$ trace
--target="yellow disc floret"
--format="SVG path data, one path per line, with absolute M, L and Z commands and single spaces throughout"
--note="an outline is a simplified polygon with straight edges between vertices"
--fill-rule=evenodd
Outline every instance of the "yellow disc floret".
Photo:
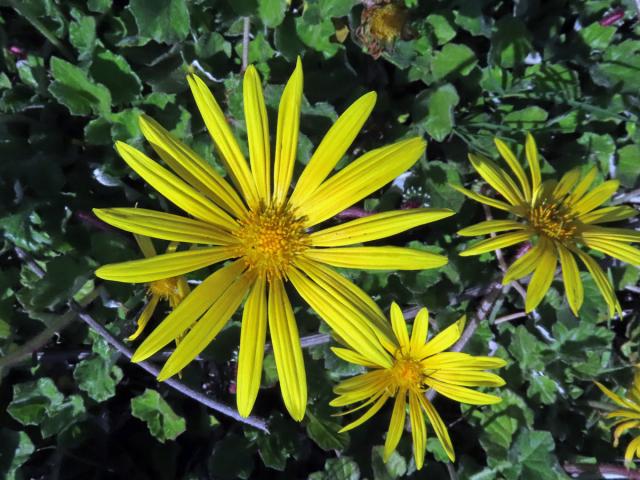
M 395 387 L 399 389 L 403 389 L 417 392 L 423 390 L 423 376 L 421 363 L 417 360 L 408 355 L 402 353 L 402 349 L 400 349 L 394 357 L 393 365 L 390 371 L 391 377 Z
M 571 239 L 577 234 L 577 224 L 575 220 L 575 216 L 566 208 L 561 204 L 545 201 L 531 208 L 528 216 L 530 225 L 540 234 L 552 239 L 563 242 Z
M 179 277 L 172 277 L 170 278 L 157 280 L 149 283 L 148 288 L 150 294 L 158 296 L 163 300 L 168 300 L 172 308 L 175 308 L 180 302 L 183 296 L 178 284 L 179 280 Z

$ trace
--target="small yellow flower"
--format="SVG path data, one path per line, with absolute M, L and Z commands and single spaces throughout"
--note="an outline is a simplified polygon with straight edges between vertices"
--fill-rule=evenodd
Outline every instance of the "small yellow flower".
M 627 219 L 639 213 L 630 206 L 613 206 L 598 208 L 615 193 L 619 185 L 618 180 L 610 180 L 590 189 L 597 175 L 595 166 L 581 179 L 579 167 L 569 171 L 559 181 L 551 180 L 542 181 L 537 147 L 532 136 L 527 134 L 525 150 L 530 172 L 530 181 L 514 154 L 504 142 L 495 138 L 497 149 L 515 175 L 517 181 L 492 161 L 479 155 L 470 154 L 469 158 L 474 168 L 506 201 L 497 200 L 454 185 L 457 190 L 472 199 L 514 215 L 517 219 L 488 220 L 458 231 L 459 235 L 470 236 L 511 231 L 480 242 L 462 252 L 461 256 L 477 255 L 523 242 L 531 242 L 532 248 L 513 263 L 504 275 L 503 285 L 533 273 L 527 290 L 525 310 L 530 313 L 540 303 L 551 285 L 559 259 L 569 306 L 576 316 L 583 302 L 584 292 L 575 256 L 580 259 L 590 273 L 609 307 L 610 316 L 622 311 L 612 285 L 597 263 L 582 247 L 587 247 L 633 265 L 640 266 L 640 251 L 628 244 L 640 241 L 640 232 L 629 229 L 603 227 L 599 224 Z
M 372 240 L 377 240 L 454 214 L 449 209 L 419 209 L 385 212 L 325 228 L 318 225 L 374 192 L 411 167 L 424 153 L 427 144 L 420 138 L 411 138 L 367 152 L 331 176 L 375 106 L 376 95 L 373 91 L 362 96 L 337 119 L 316 150 L 291 191 L 298 140 L 303 80 L 302 66 L 299 60 L 280 101 L 274 152 L 272 157 L 267 111 L 257 70 L 251 65 L 244 75 L 243 91 L 249 155 L 248 163 L 212 93 L 201 79 L 192 74 L 187 77 L 191 90 L 231 182 L 219 175 L 213 167 L 148 116 L 140 117 L 141 132 L 172 172 L 132 147 L 120 142 L 115 146 L 122 157 L 145 181 L 191 217 L 140 208 L 117 208 L 93 210 L 103 221 L 130 232 L 201 247 L 102 267 L 95 274 L 106 280 L 145 283 L 176 276 L 231 260 L 204 280 L 139 346 L 131 360 L 143 361 L 177 338 L 184 337 L 159 374 L 160 381 L 173 376 L 189 363 L 214 339 L 244 301 L 237 378 L 237 407 L 242 416 L 251 413 L 260 385 L 265 338 L 268 324 L 285 407 L 297 421 L 303 418 L 307 401 L 307 385 L 297 325 L 285 286 L 289 282 L 340 338 L 360 346 L 369 356 L 385 362 L 384 350 L 373 341 L 376 333 L 366 318 L 384 326 L 384 315 L 365 293 L 330 267 L 373 270 L 419 270 L 446 265 L 446 257 L 419 250 L 387 246 L 353 246 Z
M 476 391 L 466 387 L 483 386 L 498 387 L 504 385 L 504 381 L 499 375 L 482 371 L 502 367 L 507 363 L 499 358 L 475 356 L 457 352 L 443 352 L 460 339 L 465 323 L 465 316 L 427 341 L 429 320 L 427 308 L 421 309 L 415 319 L 410 338 L 402 311 L 395 302 L 391 307 L 391 323 L 394 340 L 379 335 L 387 357 L 383 363 L 358 349 L 332 348 L 336 355 L 348 362 L 366 367 L 370 371 L 339 383 L 333 391 L 339 396 L 331 402 L 331 406 L 338 407 L 359 403 L 361 404 L 343 414 L 349 414 L 370 405 L 364 414 L 341 430 L 346 431 L 359 426 L 380 410 L 389 398 L 395 398 L 393 410 L 384 448 L 385 463 L 396 447 L 404 430 L 406 406 L 408 400 L 415 462 L 418 469 L 423 467 L 426 445 L 425 413 L 450 459 L 455 460 L 454 450 L 446 427 L 435 408 L 425 396 L 425 389 L 431 388 L 450 399 L 464 403 L 478 405 L 500 403 L 500 397 Z
M 148 293 L 148 302 L 137 320 L 137 328 L 135 332 L 126 339 L 132 341 L 138 338 L 145 328 L 155 311 L 160 300 L 168 301 L 171 309 L 175 309 L 186 296 L 191 292 L 184 276 L 173 277 L 160 279 L 150 282 L 147 287 Z M 145 258 L 151 258 L 157 255 L 155 248 L 151 240 L 146 236 L 134 234 L 137 243 Z M 174 242 L 170 242 L 166 253 L 170 253 L 175 252 L 178 245 Z
M 614 418 L 618 419 L 611 426 L 615 426 L 613 447 L 618 446 L 620 436 L 631 429 L 637 429 L 640 425 L 640 375 L 636 374 L 632 387 L 627 391 L 628 398 L 619 396 L 597 381 L 595 383 L 605 395 L 622 408 L 611 412 L 606 415 L 606 418 Z M 640 458 L 640 434 L 629 443 L 625 452 L 625 463 L 631 462 L 635 456 Z

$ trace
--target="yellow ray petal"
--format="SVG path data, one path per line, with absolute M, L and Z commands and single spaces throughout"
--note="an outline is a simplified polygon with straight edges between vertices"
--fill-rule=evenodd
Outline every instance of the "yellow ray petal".
M 303 73 L 300 58 L 298 58 L 295 69 L 284 89 L 279 106 L 277 132 L 275 150 L 274 173 L 274 191 L 273 198 L 277 205 L 283 203 L 287 195 L 291 182 L 296 157 L 299 131 L 300 113 L 303 85 Z
M 625 463 L 628 464 L 632 462 L 634 456 L 638 456 L 638 451 L 640 448 L 640 435 L 631 441 L 628 446 L 625 452 Z
M 143 311 L 140 315 L 137 320 L 137 327 L 136 331 L 127 338 L 128 341 L 132 341 L 138 338 L 145 328 L 154 313 L 160 298 L 158 295 L 152 295 L 150 299 L 145 307 Z
M 589 225 L 583 227 L 582 232 L 583 239 L 597 239 L 608 240 L 627 243 L 628 242 L 640 242 L 640 232 L 630 229 L 619 228 L 599 227 Z
M 383 393 L 378 399 L 365 414 L 364 414 L 356 420 L 350 423 L 341 429 L 339 433 L 345 432 L 357 427 L 365 422 L 378 412 L 381 408 L 386 402 L 389 397 L 388 393 Z
M 636 420 L 629 420 L 631 421 L 626 421 L 617 426 L 614 431 L 614 439 L 613 446 L 616 447 L 618 446 L 620 436 L 628 430 L 632 428 L 636 428 L 640 425 L 640 421 Z
M 145 258 L 149 258 L 153 257 L 157 255 L 155 248 L 151 239 L 143 234 L 141 235 L 134 234 L 134 238 Z M 99 213 L 100 209 L 93 209 L 94 214 L 99 218 L 107 223 L 111 223 L 104 219 Z
M 484 157 L 473 154 L 469 154 L 469 159 L 475 169 L 484 179 L 490 185 L 512 205 L 521 205 L 524 201 L 524 196 L 517 187 L 515 183 L 509 175 L 492 161 Z
M 250 155 L 251 172 L 257 188 L 258 194 L 263 202 L 268 203 L 271 195 L 271 174 L 270 151 L 269 123 L 260 78 L 254 66 L 250 64 L 245 73 L 243 82 L 244 108 Z
M 412 330 L 410 343 L 412 352 L 417 352 L 426 343 L 427 339 L 429 323 L 429 314 L 427 308 L 421 308 L 414 320 Z
M 585 195 L 573 205 L 572 210 L 573 214 L 581 215 L 590 212 L 611 198 L 618 189 L 620 182 L 617 180 L 609 180 L 598 186 Z
M 472 226 L 464 228 L 458 231 L 458 235 L 465 236 L 474 236 L 513 230 L 523 230 L 528 227 L 524 224 L 511 220 L 505 219 L 503 220 L 489 220 L 480 222 Z
M 275 279 L 270 282 L 268 305 L 268 314 L 269 328 L 283 400 L 288 411 L 294 420 L 301 421 L 305 413 L 307 401 L 307 392 L 306 375 L 298 331 L 292 307 L 286 294 L 283 283 L 280 279 Z
M 180 342 L 159 373 L 158 380 L 163 381 L 180 371 L 208 346 L 236 311 L 242 302 L 254 279 L 253 273 L 245 273 L 226 289 L 223 294 L 218 298 L 197 322 Z
M 522 188 L 525 200 L 529 201 L 531 199 L 532 193 L 531 187 L 524 171 L 513 152 L 503 141 L 495 137 L 494 142 L 501 156 L 507 163 L 519 181 Z
M 354 403 L 370 397 L 374 396 L 384 389 L 389 382 L 388 370 L 378 369 L 341 381 L 333 390 L 339 397 L 331 401 L 330 405 L 336 407 Z
M 236 400 L 239 413 L 244 417 L 249 416 L 256 400 L 260 386 L 267 324 L 267 307 L 266 278 L 258 277 L 254 283 L 244 307 L 241 329 L 237 376 L 237 395 Z
M 493 373 L 473 370 L 464 370 L 452 369 L 450 370 L 437 370 L 432 373 L 427 373 L 430 377 L 440 381 L 451 385 L 455 385 L 471 387 L 486 386 L 499 387 L 505 385 L 505 381 L 499 376 Z
M 599 382 L 595 381 L 596 386 L 609 398 L 617 404 L 622 407 L 634 409 L 635 405 L 614 392 Z
M 448 263 L 447 257 L 420 250 L 400 247 L 337 247 L 339 248 L 309 249 L 303 254 L 306 258 L 338 267 L 369 270 L 419 270 L 442 267 Z
M 541 183 L 540 165 L 538 151 L 535 141 L 533 137 L 530 133 L 527 133 L 525 145 L 525 152 L 527 160 L 529 165 L 531 177 L 532 185 L 532 192 L 535 192 Z
M 640 250 L 625 243 L 613 240 L 606 240 L 600 237 L 594 237 L 586 232 L 582 236 L 582 237 L 586 245 L 594 249 L 618 259 L 631 265 L 640 266 Z
M 609 419 L 614 418 L 618 418 L 617 422 L 623 421 L 629 419 L 640 419 L 640 413 L 636 410 L 622 409 L 618 409 L 620 410 L 615 410 L 610 412 L 605 415 L 605 418 Z
M 429 376 L 425 381 L 427 385 L 434 389 L 440 394 L 458 402 L 475 405 L 484 405 L 500 403 L 502 401 L 500 397 L 484 393 L 462 386 L 453 385 L 439 381 Z
M 567 196 L 565 203 L 566 205 L 570 206 L 574 204 L 581 199 L 588 190 L 595 179 L 597 175 L 597 167 L 592 167 L 582 179 L 578 183 L 574 190 Z
M 506 361 L 500 358 L 484 356 L 473 356 L 465 353 L 457 352 L 441 352 L 426 359 L 423 363 L 425 369 L 437 370 L 438 369 L 447 369 L 463 371 L 468 370 L 479 370 L 500 368 L 506 365 Z
M 552 196 L 557 199 L 562 199 L 575 186 L 579 179 L 581 174 L 581 170 L 580 166 L 570 170 L 563 175 L 560 180 L 555 187 L 553 191 Z
M 621 307 L 618 301 L 613 287 L 605 274 L 594 259 L 579 249 L 577 248 L 571 250 L 581 259 L 581 260 L 588 269 L 596 284 L 599 290 L 609 307 L 609 314 L 612 318 L 616 310 L 621 315 Z
M 404 428 L 406 415 L 406 391 L 400 390 L 396 395 L 392 414 L 384 446 L 384 461 L 387 462 L 399 443 Z
M 233 249 L 226 247 L 211 247 L 159 255 L 154 257 L 106 265 L 97 269 L 95 273 L 98 277 L 107 280 L 132 283 L 148 282 L 178 276 L 228 259 L 234 256 Z
M 468 256 L 477 255 L 495 250 L 500 249 L 528 240 L 531 236 L 531 232 L 529 230 L 525 230 L 499 235 L 479 242 L 459 253 L 459 255 L 464 257 Z
M 153 148 L 175 173 L 206 196 L 210 198 L 228 212 L 237 217 L 241 216 L 246 212 L 246 208 L 233 187 L 218 174 L 213 167 L 204 160 L 193 150 L 165 129 L 158 122 L 143 114 L 139 120 L 140 129 Z
M 423 154 L 426 147 L 426 142 L 418 137 L 401 141 L 366 153 L 344 168 L 320 185 L 309 199 L 304 204 L 299 206 L 298 213 L 308 219 L 307 225 L 312 226 L 321 222 L 342 211 L 383 186 L 411 167 Z
M 358 99 L 339 117 L 329 130 L 314 153 L 299 179 L 290 199 L 290 203 L 294 206 L 303 205 L 326 178 L 346 152 L 369 116 L 375 104 L 377 96 L 375 92 L 369 92 Z
M 450 186 L 456 190 L 469 198 L 473 200 L 493 207 L 504 211 L 511 212 L 515 213 L 514 208 L 510 205 L 500 200 L 494 199 L 477 193 L 458 185 L 450 184 Z
M 455 461 L 455 452 L 449 435 L 448 430 L 439 414 L 428 399 L 421 395 L 418 398 L 429 419 L 430 422 L 437 436 L 447 455 L 452 462 Z
M 395 336 L 397 340 L 400 347 L 405 347 L 409 346 L 410 341 L 406 324 L 402 311 L 396 302 L 393 302 L 391 306 L 390 313 L 392 328 Z
M 576 317 L 584 299 L 584 292 L 579 270 L 575 259 L 572 253 L 562 245 L 558 243 L 556 246 L 560 260 L 564 286 L 570 308 Z
M 107 208 L 103 209 L 93 209 L 94 214 L 103 221 L 120 229 L 145 236 L 177 242 L 216 245 L 226 245 L 232 243 L 233 238 L 227 231 L 205 222 L 189 218 L 157 211 L 139 208 Z
M 153 355 L 159 350 L 187 330 L 227 289 L 231 283 L 235 281 L 245 267 L 243 261 L 237 261 L 216 271 L 195 288 L 193 292 L 184 299 L 141 344 L 134 353 L 131 360 L 136 363 L 142 361 Z
M 354 351 L 349 349 L 337 347 L 331 347 L 331 349 L 336 356 L 347 362 L 371 368 L 376 368 L 380 366 L 370 361 L 365 358 L 365 357 Z
M 424 459 L 426 450 L 426 445 L 427 437 L 425 421 L 420 405 L 420 402 L 415 393 L 409 391 L 409 406 L 410 420 L 413 443 L 413 452 L 417 470 L 421 469 L 424 463 Z
M 526 276 L 533 272 L 537 265 L 542 248 L 541 241 L 516 260 L 513 263 L 507 270 L 501 284 L 506 285 L 512 281 L 517 280 Z
M 577 219 L 585 224 L 596 224 L 621 221 L 638 215 L 639 211 L 630 206 L 614 206 L 610 207 L 606 207 L 598 209 L 582 215 Z
M 258 196 L 256 186 L 244 156 L 226 120 L 223 112 L 206 84 L 197 75 L 189 74 L 187 79 L 197 105 L 206 126 L 234 182 L 250 206 L 256 206 L 258 202 Z
M 235 225 L 234 220 L 224 211 L 193 188 L 134 148 L 121 142 L 116 142 L 116 149 L 125 162 L 152 186 L 157 191 L 181 209 L 201 220 L 222 228 L 233 229 Z
M 380 390 L 373 396 L 372 396 L 365 401 L 361 403 L 357 406 L 346 411 L 342 411 L 338 413 L 331 415 L 337 417 L 349 415 L 364 408 L 365 408 L 375 402 L 379 399 L 381 395 L 383 395 L 384 390 Z
M 456 214 L 450 209 L 440 209 L 418 208 L 414 209 L 385 212 L 372 215 L 351 221 L 312 233 L 310 237 L 313 246 L 335 247 L 355 244 L 388 237 L 415 227 L 439 220 Z
M 539 261 L 531 278 L 527 291 L 525 306 L 525 311 L 528 313 L 535 309 L 543 299 L 551 284 L 555 275 L 558 257 L 554 245 L 549 241 L 541 238 L 541 251 Z
M 423 359 L 439 353 L 453 345 L 461 337 L 466 321 L 466 316 L 462 316 L 461 318 L 440 332 L 436 335 L 424 345 L 423 345 L 418 354 L 419 358 Z
M 391 367 L 391 360 L 388 354 L 382 346 L 368 319 L 362 316 L 347 300 L 344 296 L 341 297 L 337 291 L 327 291 L 296 269 L 292 269 L 289 274 L 289 279 L 303 298 L 313 309 L 347 345 L 371 361 L 386 368 Z

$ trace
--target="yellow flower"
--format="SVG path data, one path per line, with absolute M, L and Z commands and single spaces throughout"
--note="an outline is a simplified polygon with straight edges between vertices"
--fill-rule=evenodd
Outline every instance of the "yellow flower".
M 363 242 L 380 239 L 454 214 L 448 209 L 419 209 L 385 212 L 315 231 L 310 230 L 385 185 L 410 167 L 423 155 L 426 145 L 422 138 L 412 138 L 370 151 L 331 176 L 331 172 L 348 149 L 373 108 L 377 96 L 372 92 L 361 97 L 338 118 L 314 153 L 290 194 L 297 149 L 303 78 L 300 60 L 285 88 L 279 107 L 275 151 L 271 157 L 268 118 L 259 76 L 252 65 L 245 72 L 243 88 L 249 155 L 247 162 L 219 106 L 204 82 L 193 74 L 187 78 L 201 114 L 234 187 L 195 153 L 146 115 L 139 120 L 143 134 L 174 174 L 131 146 L 119 142 L 116 146 L 122 158 L 148 183 L 191 217 L 138 208 L 97 209 L 96 215 L 108 223 L 128 231 L 166 240 L 207 246 L 99 268 L 96 273 L 100 278 L 124 282 L 147 282 L 179 275 L 228 260 L 233 260 L 205 279 L 145 340 L 133 355 L 133 362 L 146 359 L 190 328 L 157 377 L 162 381 L 180 371 L 213 340 L 247 296 L 243 312 L 237 380 L 237 404 L 240 414 L 249 416 L 259 389 L 267 323 L 269 327 L 284 404 L 295 420 L 303 419 L 308 395 L 302 353 L 293 310 L 284 286 L 288 281 L 340 337 L 360 347 L 374 358 L 385 359 L 384 351 L 374 342 L 375 332 L 364 318 L 372 318 L 383 326 L 385 317 L 364 292 L 329 267 L 375 270 L 418 270 L 446 265 L 447 257 L 413 249 L 385 246 L 352 246 Z
M 513 263 L 504 275 L 503 285 L 533 273 L 527 291 L 525 309 L 529 313 L 540 303 L 551 285 L 559 259 L 569 305 L 576 317 L 583 302 L 584 292 L 575 256 L 586 266 L 609 307 L 610 316 L 622 311 L 612 285 L 598 264 L 581 247 L 587 247 L 633 265 L 640 265 L 640 250 L 632 247 L 628 243 L 640 241 L 640 233 L 629 229 L 603 227 L 598 224 L 627 219 L 639 213 L 630 206 L 613 206 L 598 208 L 615 193 L 619 185 L 618 180 L 610 180 L 590 189 L 597 175 L 595 166 L 581 179 L 579 167 L 569 171 L 559 181 L 551 180 L 542 181 L 537 147 L 532 136 L 527 134 L 525 150 L 530 172 L 530 181 L 516 157 L 506 144 L 495 138 L 497 149 L 515 175 L 517 181 L 492 161 L 479 155 L 470 154 L 469 158 L 474 168 L 506 201 L 497 200 L 454 185 L 456 189 L 471 199 L 510 213 L 518 219 L 487 220 L 461 230 L 459 234 L 465 236 L 484 235 L 496 232 L 509 232 L 479 242 L 459 255 L 465 256 L 476 255 L 524 242 L 532 242 L 532 248 Z
M 137 323 L 137 329 L 127 340 L 132 341 L 138 338 L 145 328 L 155 311 L 160 300 L 168 301 L 171 308 L 175 309 L 186 296 L 190 293 L 190 289 L 186 281 L 185 277 L 181 276 L 164 278 L 150 282 L 147 287 L 149 299 L 147 304 L 138 318 Z M 146 258 L 151 258 L 157 255 L 155 248 L 151 240 L 146 236 L 134 234 L 135 239 L 141 251 Z M 171 242 L 167 249 L 167 253 L 175 252 L 178 246 L 176 242 Z
M 418 469 L 423 467 L 427 439 L 424 412 L 451 461 L 455 459 L 453 447 L 446 427 L 438 413 L 425 395 L 426 387 L 432 388 L 442 395 L 459 402 L 476 405 L 493 404 L 501 402 L 499 397 L 476 391 L 466 387 L 481 386 L 502 386 L 505 382 L 500 376 L 482 370 L 502 367 L 507 362 L 498 358 L 475 356 L 457 352 L 443 352 L 460 339 L 465 323 L 465 316 L 427 341 L 429 319 L 427 308 L 421 309 L 415 319 L 410 338 L 402 312 L 394 302 L 391 307 L 391 324 L 395 341 L 379 336 L 383 343 L 386 357 L 383 363 L 353 345 L 352 349 L 332 348 L 335 354 L 346 361 L 366 367 L 369 371 L 340 383 L 333 391 L 339 396 L 331 402 L 332 406 L 339 407 L 359 403 L 357 407 L 344 413 L 348 414 L 366 407 L 371 406 L 361 417 L 344 427 L 343 432 L 359 426 L 379 411 L 389 398 L 395 398 L 393 410 L 384 448 L 385 463 L 398 444 L 405 425 L 406 405 L 408 400 L 415 462 Z
M 610 390 L 599 382 L 595 382 L 602 392 L 622 408 L 611 412 L 606 415 L 607 418 L 618 418 L 612 426 L 615 426 L 613 447 L 618 446 L 620 436 L 631 429 L 640 427 L 640 378 L 637 373 L 631 388 L 627 393 L 629 398 L 621 397 Z M 625 463 L 631 462 L 635 456 L 640 458 L 640 434 L 629 443 L 625 452 Z

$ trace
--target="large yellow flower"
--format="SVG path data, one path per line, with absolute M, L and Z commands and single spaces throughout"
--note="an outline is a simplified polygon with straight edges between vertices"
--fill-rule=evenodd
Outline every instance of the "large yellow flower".
M 156 190 L 192 217 L 138 208 L 96 209 L 95 214 L 103 220 L 124 230 L 166 240 L 208 246 L 102 267 L 95 274 L 104 279 L 125 282 L 147 282 L 172 277 L 228 260 L 233 260 L 208 277 L 151 333 L 135 352 L 133 361 L 143 361 L 189 329 L 159 374 L 161 381 L 180 371 L 213 340 L 247 296 L 242 320 L 237 385 L 237 403 L 240 414 L 249 415 L 259 390 L 266 330 L 268 324 L 285 405 L 295 420 L 304 416 L 307 397 L 306 380 L 297 326 L 284 284 L 288 281 L 341 338 L 361 347 L 371 358 L 385 359 L 385 353 L 375 340 L 375 332 L 363 318 L 371 318 L 384 326 L 384 316 L 364 292 L 329 267 L 377 270 L 418 270 L 446 265 L 446 257 L 409 248 L 352 246 L 392 235 L 454 214 L 448 209 L 416 209 L 381 213 L 315 231 L 310 230 L 385 185 L 414 164 L 423 155 L 426 145 L 422 138 L 411 138 L 368 152 L 330 177 L 332 170 L 342 158 L 372 110 L 377 96 L 372 92 L 361 97 L 342 114 L 323 139 L 289 195 L 297 149 L 303 76 L 299 60 L 280 101 L 273 163 L 270 151 L 269 126 L 260 79 L 254 67 L 247 68 L 243 86 L 245 115 L 249 148 L 249 163 L 244 156 L 216 100 L 202 80 L 192 74 L 187 78 L 200 112 L 235 188 L 193 151 L 145 115 L 140 120 L 141 131 L 174 174 L 129 145 L 119 143 L 115 146 L 124 160 Z
M 599 382 L 595 382 L 602 392 L 622 408 L 611 412 L 606 415 L 607 418 L 615 418 L 617 419 L 612 426 L 615 426 L 613 447 L 618 446 L 620 436 L 630 429 L 638 429 L 640 426 L 640 375 L 636 373 L 633 384 L 627 393 L 628 398 L 621 397 L 610 390 Z M 629 463 L 633 460 L 634 456 L 640 458 L 640 434 L 629 443 L 625 452 L 625 463 Z
M 610 317 L 621 310 L 614 289 L 599 265 L 581 247 L 587 247 L 633 265 L 640 265 L 640 250 L 632 247 L 628 243 L 640 241 L 640 233 L 629 229 L 601 227 L 599 224 L 627 219 L 639 213 L 630 206 L 613 206 L 598 208 L 616 192 L 620 183 L 612 179 L 590 189 L 598 173 L 594 166 L 582 179 L 579 167 L 569 171 L 559 181 L 551 180 L 542 181 L 537 148 L 533 137 L 528 133 L 525 148 L 530 171 L 529 179 L 514 154 L 503 141 L 494 140 L 499 152 L 515 175 L 517 181 L 492 161 L 479 155 L 470 154 L 469 158 L 474 168 L 506 201 L 497 200 L 454 185 L 456 189 L 471 199 L 510 213 L 518 219 L 487 220 L 461 230 L 459 234 L 464 236 L 485 235 L 490 233 L 511 231 L 480 242 L 462 252 L 462 256 L 476 255 L 524 242 L 532 242 L 532 248 L 514 262 L 506 272 L 503 280 L 505 284 L 533 273 L 527 290 L 525 310 L 530 313 L 540 303 L 551 285 L 559 259 L 569 305 L 576 317 L 583 302 L 584 294 L 576 257 L 580 259 L 590 273 L 609 307 Z
M 385 463 L 398 444 L 405 425 L 406 405 L 408 399 L 415 462 L 418 469 L 422 469 L 426 447 L 425 413 L 448 456 L 453 462 L 455 455 L 447 428 L 435 408 L 425 396 L 425 390 L 429 387 L 452 400 L 475 405 L 494 404 L 502 401 L 499 397 L 473 390 L 466 387 L 481 386 L 499 387 L 506 383 L 498 375 L 482 371 L 505 366 L 505 361 L 498 358 L 475 356 L 457 352 L 443 352 L 460 339 L 465 323 L 465 316 L 427 341 L 429 320 L 427 308 L 421 309 L 415 319 L 410 338 L 402 311 L 394 302 L 391 307 L 391 324 L 395 340 L 379 335 L 386 354 L 383 362 L 357 347 L 352 346 L 353 350 L 342 348 L 332 348 L 336 355 L 349 362 L 366 367 L 370 371 L 339 383 L 334 390 L 338 397 L 331 402 L 332 406 L 339 407 L 361 403 L 356 407 L 344 413 L 348 414 L 368 406 L 368 410 L 360 417 L 341 430 L 346 431 L 359 426 L 380 410 L 389 398 L 396 398 L 384 447 L 384 457 Z

